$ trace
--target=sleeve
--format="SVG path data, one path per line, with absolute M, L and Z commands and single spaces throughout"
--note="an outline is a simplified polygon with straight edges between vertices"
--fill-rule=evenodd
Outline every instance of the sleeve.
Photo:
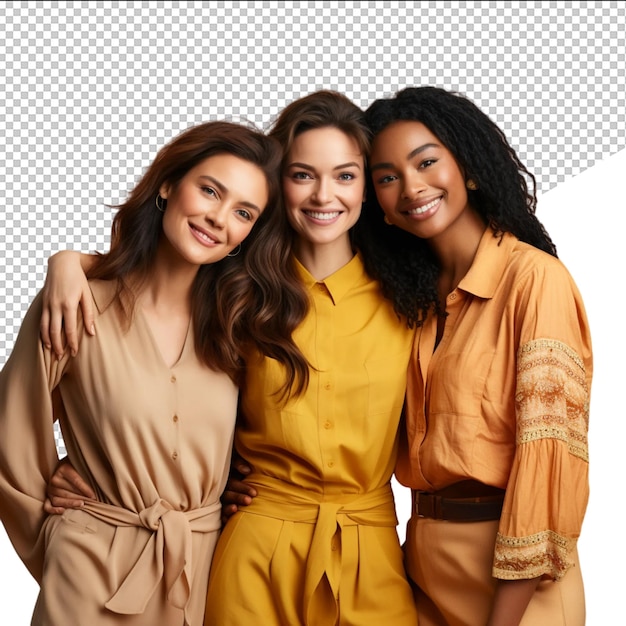
M 42 307 L 40 293 L 27 312 L 10 356 L 0 374 L 0 518 L 15 549 L 35 579 L 40 583 L 43 564 L 43 525 L 47 516 L 43 509 L 47 484 L 58 462 L 53 426 L 54 419 L 53 392 L 62 374 L 68 358 L 59 361 L 40 342 L 39 327 Z
M 518 303 L 516 313 L 519 331 L 519 346 L 516 357 L 515 409 L 516 425 L 516 447 L 496 543 L 493 574 L 496 578 L 514 580 L 541 577 L 560 580 L 572 564 L 572 554 L 581 529 L 589 495 L 588 472 L 588 430 L 592 363 L 591 338 L 582 299 L 568 271 L 554 258 L 546 267 L 538 269 L 522 289 L 526 292 Z

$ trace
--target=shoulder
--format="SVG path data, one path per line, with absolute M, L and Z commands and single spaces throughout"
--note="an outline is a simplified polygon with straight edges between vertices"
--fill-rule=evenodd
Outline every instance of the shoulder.
M 507 271 L 516 277 L 520 287 L 529 284 L 537 286 L 545 282 L 554 287 L 561 285 L 568 288 L 576 287 L 574 281 L 569 271 L 560 259 L 545 252 L 529 244 L 515 240 L 510 254 Z

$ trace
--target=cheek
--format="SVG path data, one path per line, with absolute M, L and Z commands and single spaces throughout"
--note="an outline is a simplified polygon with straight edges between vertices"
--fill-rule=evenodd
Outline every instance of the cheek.
M 397 202 L 397 194 L 394 193 L 392 189 L 388 188 L 383 189 L 376 189 L 375 193 L 379 204 L 385 213 L 390 213 L 395 209 Z
M 352 188 L 349 195 L 346 199 L 347 203 L 353 211 L 360 211 L 364 200 L 364 196 L 365 190 L 361 187 L 355 187 L 353 190 Z
M 238 222 L 238 223 L 233 230 L 234 235 L 231 239 L 231 243 L 235 244 L 240 243 L 247 238 L 250 234 L 254 225 L 249 223 L 244 223 Z
M 288 181 L 283 184 L 283 196 L 285 209 L 289 213 L 297 207 L 305 196 L 305 194 L 301 188 L 289 181 Z

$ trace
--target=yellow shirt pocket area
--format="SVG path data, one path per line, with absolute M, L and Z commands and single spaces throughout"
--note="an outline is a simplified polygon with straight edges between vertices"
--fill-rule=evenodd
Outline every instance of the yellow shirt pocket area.
M 394 355 L 367 360 L 364 365 L 368 378 L 368 395 L 367 410 L 369 415 L 384 413 L 392 413 L 402 408 L 406 391 L 407 369 L 411 351 L 407 349 Z

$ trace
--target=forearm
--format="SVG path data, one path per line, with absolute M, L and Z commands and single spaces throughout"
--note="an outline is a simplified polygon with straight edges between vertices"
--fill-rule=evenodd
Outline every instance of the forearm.
M 537 578 L 512 581 L 499 580 L 494 597 L 491 613 L 486 626 L 518 626 L 531 599 L 541 579 Z

